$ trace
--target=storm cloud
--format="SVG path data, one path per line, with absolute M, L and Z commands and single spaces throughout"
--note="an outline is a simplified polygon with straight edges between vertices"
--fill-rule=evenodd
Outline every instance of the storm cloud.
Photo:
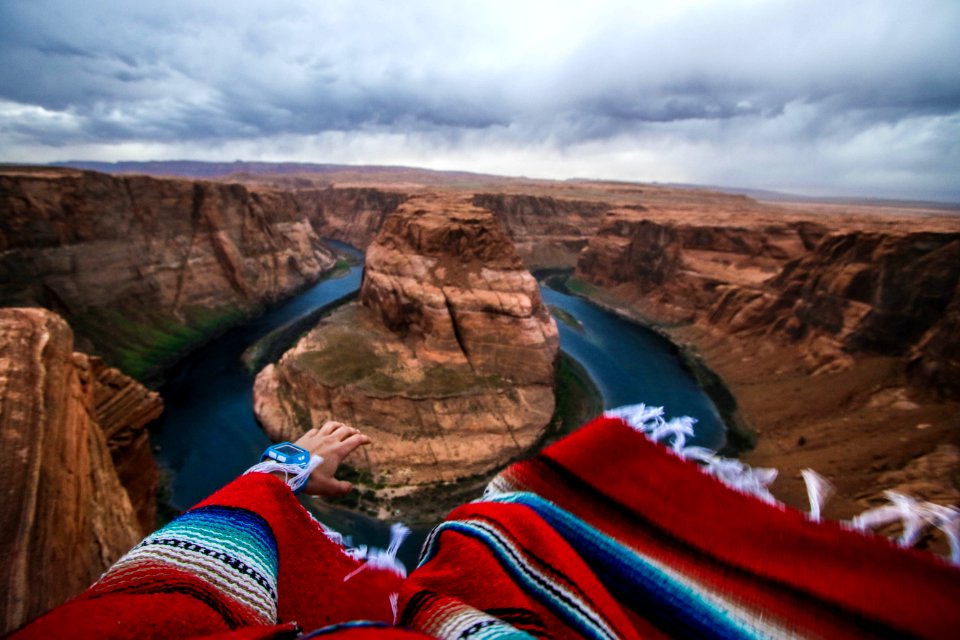
M 960 2 L 869 2 L 771 1 L 713 2 L 314 2 L 306 0 L 134 3 L 109 0 L 0 2 L 0 160 L 11 162 L 189 158 L 401 164 L 558 178 L 577 176 L 737 185 L 809 193 L 960 200 Z

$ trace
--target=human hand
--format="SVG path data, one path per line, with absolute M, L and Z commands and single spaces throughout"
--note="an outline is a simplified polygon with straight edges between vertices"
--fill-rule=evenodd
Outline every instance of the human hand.
M 335 421 L 327 421 L 321 427 L 310 429 L 294 443 L 307 450 L 313 455 L 320 455 L 324 460 L 312 473 L 303 493 L 321 496 L 333 496 L 347 494 L 352 488 L 352 483 L 334 478 L 341 461 L 358 448 L 371 443 L 371 439 L 354 428 Z

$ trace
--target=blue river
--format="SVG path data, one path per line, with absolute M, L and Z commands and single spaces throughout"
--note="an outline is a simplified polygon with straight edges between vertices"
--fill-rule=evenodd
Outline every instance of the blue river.
M 184 510 L 231 481 L 256 461 L 269 442 L 254 417 L 252 390 L 254 376 L 244 365 L 240 357 L 249 346 L 272 331 L 355 294 L 361 283 L 362 267 L 353 267 L 343 276 L 326 279 L 241 326 L 233 328 L 188 355 L 167 374 L 167 381 L 160 390 L 166 407 L 162 418 L 151 427 L 151 438 L 159 464 L 168 473 L 171 506 Z M 696 443 L 716 449 L 724 443 L 724 427 L 713 404 L 679 360 L 672 345 L 654 332 L 622 319 L 582 299 L 542 285 L 544 300 L 553 307 L 560 308 L 578 321 L 575 329 L 558 318 L 562 349 L 585 368 L 603 395 L 605 408 L 640 402 L 666 407 L 668 415 L 689 415 L 698 419 Z M 305 498 L 302 502 L 329 525 L 350 536 L 352 543 L 386 547 L 390 525 L 344 509 L 318 507 Z M 410 566 L 415 560 L 419 542 L 428 530 L 419 526 L 399 557 Z

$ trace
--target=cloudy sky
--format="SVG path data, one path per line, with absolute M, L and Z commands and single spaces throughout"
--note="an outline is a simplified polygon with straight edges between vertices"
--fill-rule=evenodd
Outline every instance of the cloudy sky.
M 95 0 L 0 0 L 0 162 L 176 159 L 297 161 L 407 165 L 540 177 L 592 177 L 769 188 L 809 194 L 856 195 L 960 201 L 960 3 L 956 0 L 793 0 L 527 2 L 520 0 L 401 2 L 295 0 L 165 1 Z

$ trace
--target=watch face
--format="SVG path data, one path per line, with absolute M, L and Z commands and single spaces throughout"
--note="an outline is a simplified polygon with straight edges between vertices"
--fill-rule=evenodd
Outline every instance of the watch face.
M 294 456 L 300 454 L 303 450 L 300 448 L 290 444 L 281 444 L 273 448 L 278 453 L 290 456 Z

